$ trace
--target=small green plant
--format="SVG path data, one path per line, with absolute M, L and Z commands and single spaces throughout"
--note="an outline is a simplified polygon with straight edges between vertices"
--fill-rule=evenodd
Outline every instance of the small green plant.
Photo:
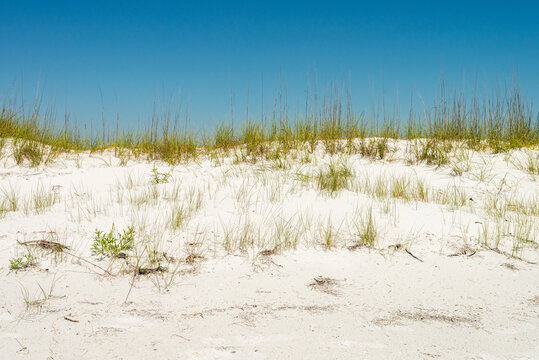
M 91 247 L 92 253 L 95 255 L 103 255 L 113 257 L 119 256 L 121 252 L 132 249 L 134 244 L 134 239 L 135 231 L 133 226 L 130 226 L 121 233 L 114 234 L 114 224 L 109 233 L 104 233 L 98 230 L 95 233 L 94 241 Z
M 157 169 L 154 164 L 154 166 L 152 170 L 152 183 L 156 184 L 167 183 L 170 181 L 170 178 L 172 174 L 172 170 L 166 173 L 157 171 Z
M 13 258 L 9 259 L 9 269 L 14 271 L 17 272 L 20 270 L 24 270 L 36 264 L 36 260 L 34 256 L 30 254 L 27 254 L 21 257 Z

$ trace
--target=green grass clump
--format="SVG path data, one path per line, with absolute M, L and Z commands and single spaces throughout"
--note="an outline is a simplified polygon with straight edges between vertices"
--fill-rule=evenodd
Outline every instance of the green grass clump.
M 385 158 L 388 152 L 388 138 L 379 138 L 377 139 L 372 139 L 368 140 L 362 139 L 361 140 L 358 150 L 361 155 L 373 159 L 379 159 L 381 160 Z
M 47 144 L 52 149 L 71 150 L 77 150 L 88 149 L 90 143 L 88 139 L 82 139 L 75 129 L 71 127 L 67 120 L 63 129 L 59 129 L 56 125 L 51 113 L 47 114 L 43 117 L 40 116 L 38 109 L 29 117 L 22 115 L 16 110 L 3 108 L 0 117 L 0 138 L 11 138 L 15 141 L 19 141 L 24 145 L 21 149 L 22 160 L 28 155 L 30 161 L 38 159 L 41 151 L 34 147 Z
M 49 162 L 54 154 L 52 150 L 48 151 L 45 146 L 40 143 L 33 141 L 20 141 L 16 139 L 13 145 L 13 156 L 18 166 L 19 165 L 23 164 L 26 159 L 32 167 L 36 167 L 42 164 L 45 164 Z
M 118 256 L 121 252 L 129 250 L 133 248 L 135 231 L 133 226 L 129 227 L 121 233 L 114 233 L 114 225 L 109 233 L 104 233 L 100 231 L 96 231 L 94 240 L 92 245 L 91 250 L 94 255 L 103 255 L 113 257 Z
M 449 153 L 451 150 L 451 145 L 449 142 L 441 141 L 435 138 L 428 138 L 430 139 L 419 140 L 415 140 L 412 144 L 411 149 L 411 153 L 412 157 L 411 162 L 417 163 L 424 162 L 429 165 L 433 165 L 440 166 L 449 163 Z
M 220 148 L 225 150 L 229 149 L 237 144 L 232 127 L 225 124 L 217 126 L 216 131 L 214 137 L 214 145 L 216 148 Z
M 320 169 L 317 178 L 317 185 L 319 190 L 323 190 L 328 192 L 332 194 L 343 189 L 349 188 L 351 180 L 353 173 L 349 165 L 341 161 L 341 162 L 332 161 L 324 168 Z

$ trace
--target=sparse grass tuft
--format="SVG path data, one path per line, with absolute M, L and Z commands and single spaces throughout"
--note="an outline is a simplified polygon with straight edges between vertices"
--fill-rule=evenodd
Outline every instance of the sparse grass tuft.
M 539 152 L 535 152 L 528 149 L 524 149 L 524 159 L 516 159 L 512 160 L 513 165 L 517 168 L 521 170 L 527 171 L 530 175 L 535 176 L 539 175 Z
M 18 210 L 19 208 L 19 194 L 18 190 L 17 190 L 12 187 L 8 188 L 10 189 L 2 189 L 3 197 L 2 201 L 0 203 L 0 213 L 7 212 L 13 212 Z
M 191 215 L 189 211 L 182 206 L 179 206 L 174 208 L 170 216 L 169 223 L 170 227 L 174 230 L 179 230 L 184 228 L 188 221 Z
M 328 222 L 326 226 L 321 224 L 319 228 L 322 244 L 324 248 L 328 250 L 338 245 L 341 239 L 340 234 L 339 228 L 335 229 L 330 219 L 328 217 Z
M 41 214 L 45 212 L 45 210 L 52 206 L 56 203 L 57 199 L 56 194 L 51 190 L 47 191 L 41 184 L 32 192 L 32 203 L 35 214 Z
M 275 221 L 275 225 L 272 234 L 271 238 L 274 239 L 274 243 L 272 247 L 272 251 L 276 252 L 282 249 L 287 249 L 296 248 L 299 241 L 300 235 L 300 231 L 292 223 L 292 218 L 287 221 L 281 218 L 281 219 Z
M 459 147 L 456 152 L 455 156 L 451 158 L 450 165 L 454 175 L 459 176 L 463 175 L 463 173 L 470 171 L 471 167 L 471 152 L 470 150 Z
M 26 310 L 33 308 L 41 309 L 48 299 L 49 300 L 53 295 L 52 294 L 57 280 L 55 276 L 52 280 L 48 292 L 38 283 L 37 284 L 42 295 L 37 294 L 33 296 L 31 296 L 27 288 L 21 285 L 21 291 L 24 302 L 26 306 Z
M 372 207 L 365 215 L 355 222 L 357 234 L 363 246 L 374 247 L 377 241 L 378 235 L 378 231 L 376 225 L 374 221 Z
M 223 225 L 223 232 L 224 238 L 223 244 L 226 251 L 230 253 L 237 251 L 244 253 L 256 244 L 259 244 L 261 239 L 260 228 L 254 225 L 247 216 L 245 220 L 239 219 L 238 224 Z

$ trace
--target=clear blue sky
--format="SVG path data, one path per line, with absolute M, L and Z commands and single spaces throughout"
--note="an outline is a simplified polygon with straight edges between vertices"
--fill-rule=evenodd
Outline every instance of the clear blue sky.
M 392 103 L 397 92 L 401 104 L 408 104 L 412 88 L 416 98 L 432 99 L 438 88 L 442 70 L 447 85 L 452 88 L 464 78 L 469 86 L 477 76 L 479 90 L 498 88 L 511 79 L 512 70 L 518 71 L 521 87 L 528 99 L 539 100 L 539 2 L 501 1 L 396 2 L 386 1 L 353 2 L 333 1 L 56 1 L 0 0 L 0 103 L 25 93 L 26 100 L 32 97 L 39 79 L 46 105 L 54 96 L 58 117 L 62 119 L 66 103 L 72 118 L 81 123 L 101 123 L 101 108 L 103 103 L 107 121 L 114 121 L 117 103 L 122 124 L 129 126 L 149 119 L 157 92 L 161 106 L 176 95 L 188 107 L 191 123 L 199 128 L 230 118 L 230 96 L 232 92 L 236 119 L 245 118 L 248 89 L 251 116 L 259 117 L 263 77 L 264 85 L 265 111 L 271 112 L 281 73 L 286 85 L 290 110 L 303 110 L 308 73 L 317 75 L 319 93 L 326 89 L 333 80 L 350 79 L 355 110 L 367 110 L 385 93 L 386 103 Z

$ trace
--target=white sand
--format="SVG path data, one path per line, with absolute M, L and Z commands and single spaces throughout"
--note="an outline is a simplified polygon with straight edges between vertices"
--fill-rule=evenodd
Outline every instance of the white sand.
M 521 150 L 505 154 L 470 153 L 470 159 L 460 159 L 460 166 L 469 161 L 469 169 L 460 176 L 452 174 L 456 165 L 432 166 L 407 163 L 404 149 L 411 144 L 402 141 L 391 144 L 396 151 L 386 161 L 373 161 L 358 155 L 342 156 L 355 172 L 350 187 L 331 196 L 317 188 L 315 179 L 301 181 L 305 175 L 314 176 L 331 158 L 318 152 L 311 163 L 302 163 L 301 155 L 282 170 L 272 161 L 235 165 L 232 156 L 216 161 L 206 158 L 173 167 L 163 163 L 130 160 L 124 167 L 112 152 L 63 155 L 50 164 L 36 168 L 16 164 L 6 148 L 0 161 L 0 201 L 15 193 L 20 202 L 17 211 L 7 211 L 0 219 L 0 359 L 13 359 L 397 359 L 539 359 L 539 269 L 537 200 L 539 196 L 537 177 L 521 168 L 528 156 L 539 157 L 539 151 Z M 169 272 L 137 276 L 130 291 L 136 253 L 128 250 L 129 259 L 114 259 L 90 253 L 96 230 L 109 232 L 113 224 L 117 232 L 134 225 L 138 252 L 149 269 L 148 256 L 154 249 Z M 395 178 L 407 179 L 409 190 L 421 179 L 431 191 L 430 201 L 376 198 L 367 190 L 366 179 L 390 185 Z M 53 256 L 50 251 L 29 247 L 40 258 L 36 266 L 17 272 L 9 269 L 10 259 L 25 256 L 27 249 L 17 243 L 42 239 L 68 245 L 70 255 Z M 371 212 L 379 235 L 374 248 L 353 247 L 359 241 L 358 230 Z M 192 212 L 185 225 L 175 230 L 170 223 L 172 209 L 181 207 Z M 42 210 L 36 208 L 35 193 L 55 194 L 55 204 Z M 259 252 L 295 238 L 297 249 L 280 249 L 276 254 L 264 255 Z M 160 173 L 172 172 L 168 183 L 152 184 L 152 166 Z M 465 205 L 455 206 L 448 200 L 455 191 L 464 193 Z M 506 212 L 495 215 L 494 203 Z M 27 307 L 23 293 L 27 291 L 27 301 L 38 300 Z M 242 252 L 241 238 L 249 243 Z M 324 246 L 329 238 L 333 246 Z M 232 249 L 224 249 L 228 240 Z

